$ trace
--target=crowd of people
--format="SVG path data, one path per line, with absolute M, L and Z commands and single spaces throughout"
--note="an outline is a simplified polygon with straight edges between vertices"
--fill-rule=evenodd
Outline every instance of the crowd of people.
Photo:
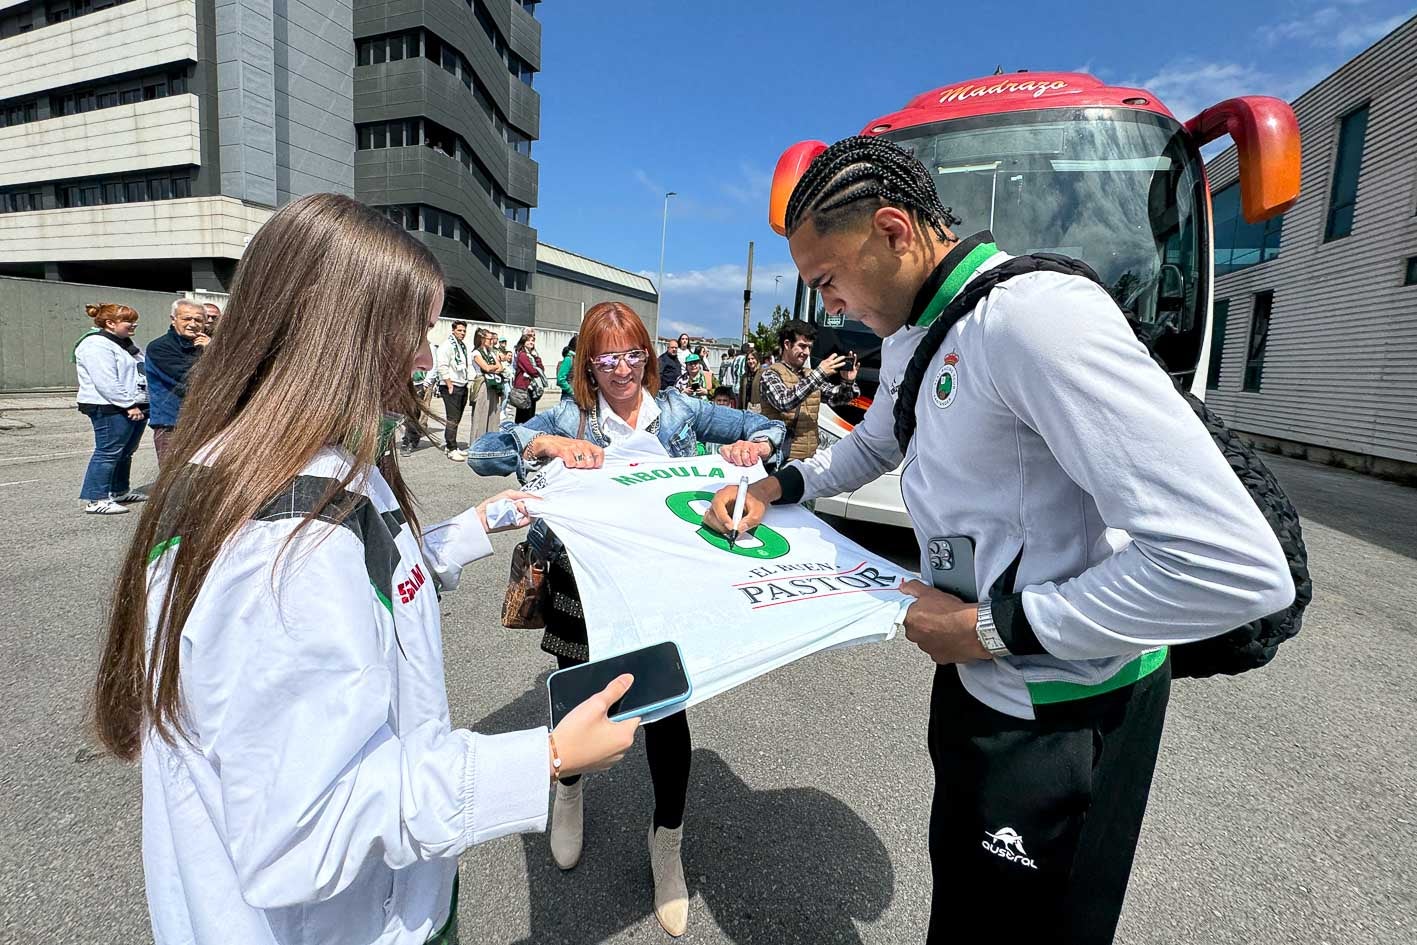
M 549 590 L 542 648 L 564 668 L 592 659 L 576 568 L 525 492 L 507 490 L 438 525 L 422 526 L 393 441 L 401 421 L 417 440 L 431 426 L 430 391 L 443 398 L 444 450 L 480 476 L 531 478 L 546 463 L 593 470 L 617 441 L 652 438 L 672 457 L 714 451 L 732 465 L 769 467 L 742 497 L 731 484 L 716 492 L 702 525 L 723 533 L 756 527 L 770 506 L 852 491 L 896 468 L 921 551 L 922 581 L 905 584 L 904 635 L 934 663 L 928 744 L 936 782 L 928 835 L 934 882 L 927 942 L 997 939 L 1001 903 L 1019 903 L 1004 923 L 1013 937 L 1105 944 L 1116 930 L 1157 756 L 1170 687 L 1170 647 L 1208 638 L 1290 605 L 1296 590 L 1275 535 L 1208 435 L 1105 292 L 1075 276 L 1039 272 L 935 331 L 930 326 L 964 284 L 1011 260 L 986 233 L 957 238 L 925 166 L 881 139 L 847 138 L 817 156 L 791 193 L 784 224 L 794 262 L 833 314 L 852 312 L 882 339 L 879 391 L 862 421 L 832 446 L 817 440 L 818 411 L 859 396 L 857 357 L 846 351 L 811 361 L 813 326 L 790 321 L 769 353 L 745 345 L 713 374 L 685 335 L 658 354 L 640 316 L 619 301 L 593 305 L 556 366 L 557 403 L 537 408 L 550 383 L 531 328 L 513 345 L 458 322 L 435 359 L 426 340 L 443 307 L 443 275 L 427 246 L 348 196 L 313 194 L 278 209 L 248 244 L 217 336 L 189 304 L 174 304 L 169 332 L 147 359 L 130 339 L 139 314 L 123 305 L 89 306 L 94 332 L 79 341 L 80 409 L 93 420 L 96 449 L 81 493 L 89 512 L 127 511 L 131 454 L 149 421 L 165 429 L 159 473 L 121 567 L 95 686 L 96 731 L 112 755 L 143 762 L 143 863 L 157 942 L 450 944 L 457 941 L 457 856 L 476 842 L 547 827 L 555 864 L 575 868 L 585 844 L 586 773 L 612 766 L 629 750 L 640 720 L 611 721 L 612 708 L 634 680 L 624 675 L 548 728 L 487 735 L 452 727 L 444 674 L 440 598 L 458 589 L 466 564 L 492 554 L 489 531 L 522 528 Z M 682 853 L 692 750 L 686 713 L 643 725 L 654 804 L 645 833 L 655 916 L 668 934 L 683 935 L 691 917 Z M 458 450 L 457 429 L 470 398 L 475 405 L 471 447 Z M 343 298 L 346 317 L 333 322 L 315 300 Z
M 217 305 L 180 298 L 172 303 L 167 331 L 142 350 L 132 340 L 139 312 L 122 303 L 94 303 L 85 308 L 93 326 L 77 342 L 74 353 L 79 383 L 78 407 L 94 424 L 95 447 L 80 495 L 86 514 L 123 514 L 147 496 L 130 484 L 131 460 L 148 428 L 159 465 L 163 465 L 186 392 L 188 376 L 212 340 L 221 311 Z M 783 422 L 789 432 L 784 454 L 793 459 L 811 455 L 817 445 L 816 420 L 821 402 L 837 407 L 860 395 L 853 358 L 833 353 L 812 368 L 807 365 L 816 328 L 794 320 L 781 328 L 778 348 L 762 358 L 750 342 L 723 360 L 717 378 L 708 366 L 708 347 L 692 344 L 687 333 L 669 340 L 657 363 L 658 387 L 721 406 L 752 411 Z M 468 461 L 463 445 L 510 424 L 524 424 L 537 414 L 551 381 L 536 347 L 536 329 L 524 329 L 512 350 L 494 329 L 475 326 L 470 347 L 467 321 L 452 321 L 448 338 L 435 350 L 430 367 L 412 370 L 409 388 L 426 413 L 436 394 L 442 405 L 442 435 L 440 443 L 418 422 L 405 422 L 397 446 L 402 457 L 411 456 L 425 436 L 455 463 Z M 571 377 L 578 338 L 574 335 L 563 349 L 553 379 L 561 401 L 575 400 Z M 460 437 L 468 413 L 472 416 L 465 440 Z

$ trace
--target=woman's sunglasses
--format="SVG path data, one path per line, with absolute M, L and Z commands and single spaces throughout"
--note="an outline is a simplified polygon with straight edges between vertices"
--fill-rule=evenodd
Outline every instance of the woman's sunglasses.
M 643 349 L 632 349 L 624 352 L 608 353 L 594 356 L 589 359 L 595 370 L 601 373 L 611 373 L 616 369 L 622 359 L 632 369 L 637 368 L 648 360 L 648 353 Z

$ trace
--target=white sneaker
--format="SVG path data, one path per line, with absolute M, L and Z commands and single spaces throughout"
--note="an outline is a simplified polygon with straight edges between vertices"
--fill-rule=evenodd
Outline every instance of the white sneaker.
M 672 936 L 679 937 L 686 931 L 689 902 L 681 855 L 683 827 L 674 829 L 656 828 L 651 824 L 649 836 L 649 845 L 654 885 L 655 914 L 663 929 Z
M 466 462 L 467 458 L 466 451 L 454 449 L 447 452 L 447 458 L 455 462 Z
M 570 870 L 578 864 L 583 848 L 584 803 L 583 792 L 584 779 L 580 778 L 574 785 L 565 785 L 558 782 L 556 786 L 551 823 L 550 843 L 553 859 L 561 870 Z
M 130 491 L 121 495 L 114 495 L 109 497 L 112 502 L 119 503 L 138 503 L 147 501 L 148 497 L 143 493 L 136 491 Z
M 110 515 L 117 514 L 126 514 L 131 510 L 118 504 L 110 498 L 105 498 L 88 503 L 83 510 L 88 514 Z

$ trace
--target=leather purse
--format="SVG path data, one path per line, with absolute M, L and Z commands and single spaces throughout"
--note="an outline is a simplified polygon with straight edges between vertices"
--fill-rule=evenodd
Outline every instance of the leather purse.
M 547 564 L 529 541 L 523 540 L 516 545 L 512 553 L 509 578 L 502 608 L 502 625 L 510 629 L 543 629 L 546 624 L 546 613 L 549 608 L 550 591 L 547 576 Z
M 547 574 L 549 563 L 538 548 L 530 540 L 523 540 L 513 548 L 509 578 L 502 608 L 502 625 L 509 629 L 543 629 L 546 625 L 546 616 L 550 608 L 550 588 Z M 583 409 L 580 414 L 576 439 L 583 440 L 588 416 Z

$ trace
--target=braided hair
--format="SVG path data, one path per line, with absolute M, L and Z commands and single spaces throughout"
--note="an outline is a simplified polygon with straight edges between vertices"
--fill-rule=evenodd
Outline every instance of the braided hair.
M 832 145 L 814 159 L 792 191 L 785 214 L 786 229 L 789 237 L 807 216 L 811 217 L 818 232 L 823 233 L 840 228 L 862 211 L 888 205 L 908 210 L 922 227 L 928 225 L 941 241 L 947 238 L 946 229 L 961 223 L 950 209 L 942 205 L 929 172 L 910 152 L 880 137 L 858 135 L 844 139 Z M 868 200 L 872 202 L 864 206 L 857 205 Z

